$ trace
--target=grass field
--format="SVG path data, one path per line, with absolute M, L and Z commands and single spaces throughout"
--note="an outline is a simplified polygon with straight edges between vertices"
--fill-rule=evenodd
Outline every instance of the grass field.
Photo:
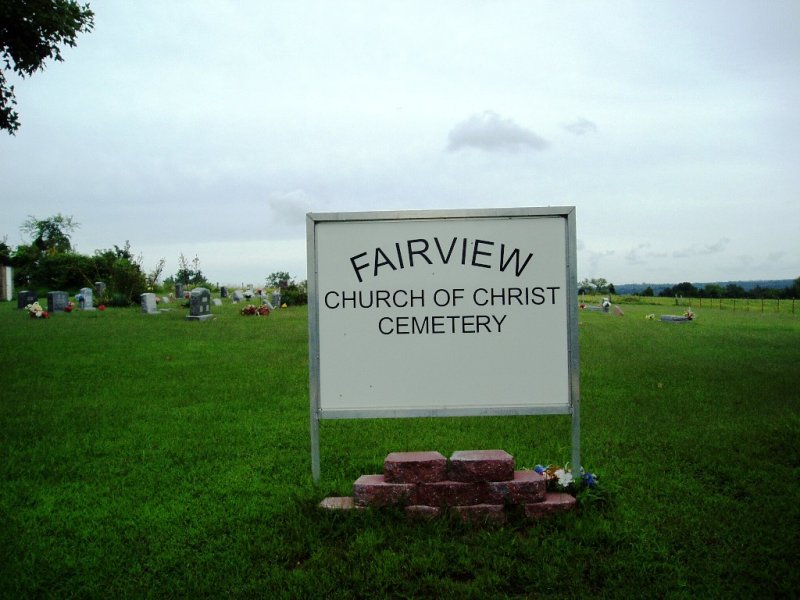
M 10 303 L 0 303 L 0 595 L 5 598 L 72 597 L 466 598 L 585 597 L 798 597 L 800 576 L 800 314 L 694 308 L 699 318 L 694 323 L 675 325 L 644 319 L 646 313 L 680 312 L 675 306 L 624 305 L 625 317 L 581 311 L 582 458 L 585 466 L 599 475 L 610 502 L 583 502 L 578 512 L 531 525 L 515 518 L 505 527 L 474 527 L 446 518 L 428 523 L 409 523 L 397 512 L 329 513 L 315 507 L 324 496 L 348 494 L 360 474 L 380 472 L 384 456 L 392 451 L 503 448 L 516 457 L 518 467 L 565 462 L 570 458 L 568 416 L 326 421 L 321 424 L 322 480 L 317 488 L 311 482 L 308 415 L 307 316 L 304 308 L 282 310 L 268 317 L 241 317 L 231 304 L 218 309 L 216 321 L 185 322 L 185 308 L 153 316 L 129 308 L 57 315 L 47 320 L 30 320 Z

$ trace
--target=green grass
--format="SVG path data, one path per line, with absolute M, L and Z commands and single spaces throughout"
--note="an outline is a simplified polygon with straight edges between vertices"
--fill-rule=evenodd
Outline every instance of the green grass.
M 45 321 L 30 320 L 10 302 L 0 306 L 0 596 L 5 597 L 151 597 L 406 598 L 520 598 L 546 594 L 558 597 L 796 597 L 800 559 L 800 315 L 697 308 L 697 322 L 678 325 L 644 319 L 646 313 L 682 312 L 677 306 L 623 305 L 626 316 L 580 313 L 583 463 L 602 480 L 611 503 L 583 503 L 579 512 L 531 525 L 516 517 L 505 527 L 474 528 L 448 518 L 428 523 L 410 523 L 396 512 L 328 513 L 315 506 L 326 495 L 348 495 L 358 475 L 380 471 L 383 457 L 391 451 L 502 448 L 515 455 L 519 467 L 570 459 L 568 416 L 332 421 L 321 422 L 322 479 L 318 488 L 311 483 L 308 423 L 307 318 L 305 309 L 286 309 L 267 317 L 242 317 L 228 304 L 213 322 L 185 322 L 185 308 L 154 316 L 130 309 L 56 315 Z

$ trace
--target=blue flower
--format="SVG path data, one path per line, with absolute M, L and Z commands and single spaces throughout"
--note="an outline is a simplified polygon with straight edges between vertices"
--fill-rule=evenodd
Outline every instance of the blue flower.
M 546 470 L 547 469 L 543 466 L 539 464 L 537 464 L 534 468 L 533 470 L 537 473 L 539 474 L 543 474 Z
M 582 473 L 582 478 L 588 487 L 594 487 L 597 482 L 597 476 L 592 473 Z

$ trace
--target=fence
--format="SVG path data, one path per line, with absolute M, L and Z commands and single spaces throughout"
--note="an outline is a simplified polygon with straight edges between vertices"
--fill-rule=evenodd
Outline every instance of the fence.
M 633 304 L 663 306 L 672 306 L 691 307 L 695 309 L 713 309 L 751 312 L 796 314 L 796 311 L 800 311 L 800 303 L 795 298 L 785 299 L 763 298 L 759 299 L 747 298 L 720 298 L 652 297 L 628 295 L 620 296 L 580 295 L 579 300 L 588 304 L 600 304 L 603 297 L 609 297 L 613 303 L 623 304 Z

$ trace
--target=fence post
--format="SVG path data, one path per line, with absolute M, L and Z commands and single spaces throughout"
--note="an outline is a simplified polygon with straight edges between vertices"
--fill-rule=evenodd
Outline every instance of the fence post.
M 735 313 L 736 309 L 736 299 L 734 296 L 733 301 L 733 310 Z

